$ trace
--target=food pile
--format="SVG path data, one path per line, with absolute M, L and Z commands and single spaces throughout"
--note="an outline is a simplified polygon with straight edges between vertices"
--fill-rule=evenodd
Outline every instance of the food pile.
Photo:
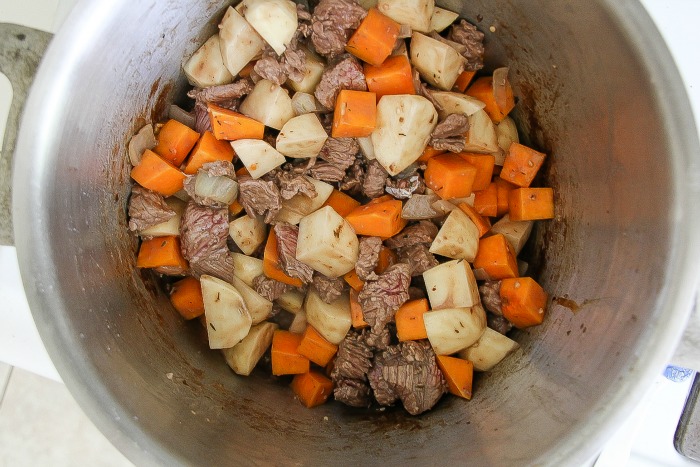
M 516 106 L 506 67 L 483 73 L 484 35 L 473 25 L 428 0 L 321 0 L 309 10 L 289 0 L 246 0 L 227 9 L 217 31 L 182 66 L 191 88 L 192 109 L 171 106 L 169 120 L 142 128 L 128 143 L 134 184 L 129 203 L 129 229 L 141 237 L 136 266 L 159 273 L 175 309 L 187 320 L 199 318 L 207 330 L 209 348 L 220 349 L 235 374 L 248 375 L 267 358 L 273 375 L 290 378 L 293 392 L 309 408 L 330 398 L 354 407 L 401 404 L 412 415 L 429 410 L 446 392 L 471 399 L 473 371 L 488 371 L 519 346 L 506 333 L 543 323 L 548 295 L 526 272 L 527 264 L 517 259 L 536 220 L 554 218 L 553 189 L 532 186 L 546 155 L 519 143 L 517 128 L 508 114 Z

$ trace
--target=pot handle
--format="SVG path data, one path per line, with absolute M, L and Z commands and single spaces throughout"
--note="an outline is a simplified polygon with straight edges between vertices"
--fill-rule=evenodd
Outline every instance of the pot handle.
M 3 142 L 0 154 L 0 245 L 13 245 L 14 241 L 12 217 L 12 161 L 18 132 L 22 109 L 38 66 L 45 51 L 53 35 L 47 32 L 19 25 L 4 23 L 0 23 L 0 72 L 8 78 L 12 87 L 12 100 L 6 124 Z

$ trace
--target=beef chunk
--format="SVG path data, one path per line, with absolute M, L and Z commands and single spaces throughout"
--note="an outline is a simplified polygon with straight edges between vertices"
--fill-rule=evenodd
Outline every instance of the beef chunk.
M 482 304 L 486 310 L 499 316 L 503 315 L 501 307 L 500 289 L 501 281 L 486 281 L 478 286 Z
M 324 144 L 319 153 L 319 158 L 335 166 L 344 171 L 355 163 L 357 155 L 359 151 L 359 145 L 355 138 L 333 138 L 329 137 Z
M 334 398 L 338 401 L 352 407 L 365 408 L 369 407 L 371 404 L 371 389 L 367 381 L 344 378 L 337 381 L 334 388 Z
M 288 200 L 301 193 L 310 198 L 315 198 L 317 195 L 314 185 L 303 174 L 303 172 L 297 172 L 295 167 L 290 164 L 287 164 L 284 170 L 279 170 L 274 173 L 276 183 L 279 188 L 279 192 L 283 199 Z
M 413 415 L 422 413 L 432 408 L 447 390 L 447 385 L 443 376 L 437 365 L 436 357 L 429 343 L 425 341 L 407 341 L 388 348 L 376 356 L 368 375 L 377 402 L 382 405 L 391 405 L 398 400 L 402 402 L 406 411 Z
M 386 183 L 389 177 L 387 172 L 381 164 L 375 160 L 371 160 L 367 165 L 366 171 L 362 187 L 362 191 L 364 195 L 370 198 L 374 198 L 384 195 Z
M 358 27 L 362 19 L 366 16 L 367 12 L 353 0 L 321 0 L 318 5 L 314 8 L 311 23 L 311 40 L 317 52 L 329 58 L 343 53 L 352 31 Z
M 414 69 L 412 74 L 414 87 L 417 94 L 429 100 L 438 111 L 442 110 L 442 107 L 432 94 L 430 88 L 424 83 L 420 80 L 420 76 L 418 71 Z
M 268 80 L 278 85 L 283 85 L 289 79 L 296 82 L 300 82 L 304 79 L 306 72 L 306 52 L 300 47 L 299 38 L 299 30 L 285 50 L 282 56 L 278 56 L 271 47 L 267 46 L 263 51 L 262 58 L 257 61 L 254 66 L 255 73 L 260 77 Z
M 385 191 L 389 194 L 398 199 L 406 199 L 410 198 L 415 194 L 422 194 L 425 190 L 425 184 L 423 178 L 418 174 L 414 174 L 407 178 L 397 178 L 391 177 L 386 181 Z
M 361 91 L 367 91 L 367 86 L 362 66 L 357 59 L 349 55 L 347 55 L 339 61 L 331 65 L 324 70 L 320 81 L 315 90 L 314 95 L 323 106 L 328 109 L 334 109 L 338 93 L 343 89 L 347 89 Z M 334 3 L 336 0 L 326 0 L 330 3 Z
M 356 157 L 352 165 L 346 172 L 345 176 L 340 184 L 340 190 L 349 194 L 355 195 L 360 193 L 365 174 L 362 157 Z
M 163 196 L 158 193 L 149 190 L 138 185 L 133 185 L 132 192 L 129 201 L 128 211 L 129 219 L 129 230 L 138 232 L 167 221 L 177 214 L 165 202 Z
M 358 299 L 363 312 L 365 321 L 371 326 L 374 333 L 379 333 L 393 318 L 399 307 L 409 299 L 408 289 L 411 279 L 409 266 L 404 263 L 398 263 L 391 266 L 375 280 L 367 281 L 358 295 Z
M 465 46 L 460 52 L 467 60 L 466 70 L 471 71 L 475 71 L 483 68 L 484 45 L 483 47 L 484 34 L 477 30 L 475 26 L 463 19 L 452 26 L 448 35 L 447 39 Z
M 239 201 L 245 209 L 247 214 L 251 217 L 258 215 L 265 215 L 265 222 L 270 224 L 274 220 L 276 215 L 281 209 L 281 196 L 278 187 L 273 181 L 258 179 L 246 176 L 238 177 L 239 187 Z
M 273 50 L 267 46 L 262 57 L 254 64 L 254 71 L 260 78 L 265 79 L 277 85 L 282 85 L 288 79 L 287 72 L 283 64 L 277 58 L 277 56 Z
M 469 122 L 467 117 L 462 114 L 450 114 L 441 122 L 436 126 L 431 135 L 429 145 L 438 150 L 448 151 L 458 153 L 464 150 L 466 144 L 465 135 L 469 128 Z
M 317 272 L 313 277 L 312 285 L 321 299 L 326 303 L 331 303 L 340 297 L 345 289 L 345 281 L 341 278 L 330 278 L 322 274 Z
M 313 178 L 327 182 L 339 182 L 345 178 L 345 170 L 342 168 L 331 163 L 321 161 L 323 162 L 318 162 L 310 168 L 310 172 Z
M 285 273 L 291 277 L 298 278 L 305 283 L 310 283 L 313 279 L 314 272 L 312 268 L 296 259 L 296 254 L 298 234 L 298 227 L 285 223 L 279 223 L 274 226 L 274 231 L 276 235 L 277 239 L 278 252 L 281 265 Z
M 487 315 L 487 326 L 492 329 L 504 335 L 508 333 L 513 327 L 511 323 L 503 316 L 488 312 Z
M 217 161 L 206 163 L 199 169 L 197 174 L 203 172 L 212 177 L 227 177 L 233 180 L 236 179 L 235 169 L 232 163 L 228 161 Z M 196 202 L 202 205 L 217 208 L 227 207 L 227 204 L 219 202 L 207 197 L 201 197 L 196 194 L 196 175 L 188 175 L 184 182 L 184 188 L 187 194 Z
M 394 249 L 403 248 L 413 245 L 420 244 L 431 244 L 438 232 L 437 226 L 430 221 L 426 220 L 422 220 L 417 223 L 405 228 L 398 234 L 386 240 L 386 245 L 390 248 Z
M 382 239 L 379 237 L 362 237 L 359 241 L 359 255 L 355 267 L 358 277 L 364 281 L 378 278 L 374 271 L 378 263 L 379 256 L 382 246 Z
M 388 325 L 380 330 L 375 331 L 375 329 L 363 330 L 363 336 L 368 346 L 374 350 L 385 350 L 390 345 L 391 341 L 391 335 Z
M 403 262 L 408 264 L 411 272 L 411 276 L 413 277 L 422 275 L 424 272 L 438 265 L 439 263 L 433 254 L 429 251 L 429 247 L 425 243 L 421 243 L 398 249 L 398 261 Z
M 188 92 L 188 96 L 195 100 L 194 112 L 195 116 L 195 130 L 201 133 L 212 130 L 211 123 L 208 112 L 208 104 L 213 104 L 236 111 L 242 97 L 253 91 L 253 83 L 250 79 L 244 78 L 230 84 L 220 85 L 203 88 L 197 88 Z
M 224 280 L 230 281 L 233 276 L 233 261 L 227 246 L 227 239 L 229 232 L 228 212 L 227 208 L 219 209 L 202 206 L 190 200 L 185 209 L 181 221 L 180 232 L 181 248 L 184 258 L 188 260 L 191 271 L 196 278 L 206 273 Z
M 351 329 L 339 345 L 331 376 L 334 382 L 343 379 L 366 380 L 366 376 L 372 364 L 373 351 L 367 344 L 361 333 Z
M 295 287 L 270 278 L 264 275 L 259 275 L 253 279 L 253 287 L 256 291 L 259 294 L 271 302 L 275 300 L 285 293 L 293 289 Z

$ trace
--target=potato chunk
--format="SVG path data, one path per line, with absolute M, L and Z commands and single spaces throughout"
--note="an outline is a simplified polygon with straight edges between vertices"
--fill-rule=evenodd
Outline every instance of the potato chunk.
M 268 80 L 260 80 L 256 84 L 253 90 L 244 100 L 239 107 L 241 113 L 274 129 L 281 130 L 285 123 L 295 116 L 291 98 L 286 90 L 280 86 Z
M 229 230 L 230 236 L 243 253 L 250 255 L 254 253 L 257 249 L 267 238 L 267 229 L 265 224 L 262 219 L 257 218 L 253 218 L 247 215 L 244 215 L 229 223 Z
M 286 162 L 285 157 L 281 154 L 266 141 L 254 139 L 241 139 L 230 143 L 239 158 L 253 178 L 257 179 Z
M 235 76 L 254 58 L 261 52 L 265 44 L 263 39 L 240 14 L 233 8 L 229 6 L 219 26 L 220 45 L 223 62 L 230 73 Z
M 314 186 L 316 192 L 316 196 L 312 198 L 300 193 L 288 200 L 282 200 L 282 208 L 277 216 L 277 220 L 296 225 L 300 222 L 303 217 L 314 212 L 322 206 L 330 196 L 333 190 L 333 186 L 325 182 L 306 176 L 305 176 Z
M 321 78 L 326 66 L 322 58 L 305 48 L 302 48 L 305 54 L 305 75 L 301 82 L 296 82 L 290 79 L 287 80 L 286 84 L 293 90 L 297 92 L 301 92 L 313 94 Z
M 330 206 L 326 206 L 302 218 L 299 224 L 299 229 L 296 258 L 300 261 L 308 265 L 315 270 L 329 277 L 337 277 L 350 271 L 354 268 L 358 258 L 359 248 L 359 241 L 351 225 Z
M 315 329 L 327 340 L 332 343 L 337 345 L 342 341 L 349 330 L 352 323 L 349 298 L 347 292 L 330 304 L 325 303 L 314 289 L 310 288 L 307 294 L 304 306 L 307 322 Z
M 209 344 L 210 348 L 215 349 L 229 348 L 239 343 L 248 333 L 252 324 L 252 320 L 242 296 L 233 285 L 215 277 L 203 274 L 200 279 L 206 319 Z
M 477 342 L 465 349 L 460 351 L 459 356 L 473 362 L 475 371 L 488 371 L 510 354 L 516 351 L 519 347 L 518 343 L 506 336 L 492 329 L 487 327 Z
M 269 322 L 264 322 L 251 327 L 250 331 L 246 337 L 239 343 L 231 348 L 223 349 L 224 356 L 227 363 L 235 373 L 246 376 L 250 374 L 261 358 L 270 346 L 274 332 L 278 328 L 277 324 Z
M 382 13 L 397 22 L 411 27 L 411 29 L 423 32 L 430 32 L 431 28 L 431 19 L 433 15 L 435 6 L 434 0 L 378 0 L 377 5 L 377 9 Z
M 441 355 L 449 355 L 473 345 L 483 333 L 486 327 L 486 317 L 485 312 L 479 304 L 472 307 L 450 308 L 427 312 L 423 316 L 427 336 L 436 354 Z
M 253 279 L 258 276 L 263 274 L 263 262 L 261 259 L 232 251 L 231 255 L 233 259 L 234 267 L 234 275 L 240 279 L 249 286 L 253 287 Z
M 499 233 L 503 234 L 513 247 L 517 256 L 524 246 L 533 228 L 534 221 L 512 221 L 507 213 L 491 227 L 491 232 L 495 234 Z
M 466 307 L 471 307 L 480 303 L 480 298 L 477 283 L 469 263 L 464 260 L 452 260 L 434 267 L 424 272 L 423 276 L 432 310 L 445 308 Z
M 314 113 L 308 113 L 290 119 L 285 123 L 277 137 L 276 144 L 276 149 L 281 153 L 288 157 L 297 158 L 307 158 L 316 157 L 327 140 L 328 136 L 319 119 Z
M 499 148 L 497 139 L 496 128 L 489 116 L 484 110 L 479 110 L 468 117 L 470 127 L 465 140 L 466 141 L 465 152 L 492 153 L 498 152 Z
M 479 239 L 479 229 L 469 217 L 461 209 L 455 209 L 449 215 L 443 224 L 430 247 L 429 252 L 455 259 L 465 259 L 466 261 L 473 262 L 478 249 Z
M 451 114 L 462 114 L 468 117 L 473 114 L 485 108 L 485 104 L 481 101 L 475 98 L 462 93 L 441 91 L 437 91 L 432 93 L 433 98 L 440 104 L 441 109 L 438 109 L 438 115 L 441 121 Z
M 224 64 L 220 44 L 220 38 L 217 33 L 208 39 L 191 57 L 183 66 L 183 70 L 190 84 L 200 88 L 231 83 L 234 77 Z
M 447 91 L 451 90 L 460 74 L 464 70 L 466 61 L 464 57 L 457 52 L 454 48 L 449 45 L 420 33 L 414 32 L 411 39 L 410 48 L 410 61 L 425 81 L 440 89 Z
M 290 0 L 244 0 L 242 9 L 244 17 L 250 24 L 271 47 L 278 55 L 282 55 L 291 41 L 298 26 L 298 22 L 296 4 Z
M 430 21 L 430 30 L 432 31 L 441 32 L 452 24 L 459 16 L 459 14 L 439 7 L 435 7 Z
M 251 317 L 252 323 L 254 325 L 262 322 L 270 316 L 273 306 L 272 302 L 268 300 L 259 294 L 253 288 L 237 277 L 232 277 L 232 284 L 236 289 L 244 301 Z

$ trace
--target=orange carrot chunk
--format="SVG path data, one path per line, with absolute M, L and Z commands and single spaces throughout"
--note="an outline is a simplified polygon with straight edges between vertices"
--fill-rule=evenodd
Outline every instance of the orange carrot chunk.
M 445 151 L 439 150 L 434 148 L 430 146 L 426 146 L 426 147 L 422 154 L 418 159 L 417 161 L 420 162 L 426 162 L 433 157 L 445 153 Z
M 333 383 L 328 377 L 317 371 L 310 371 L 302 374 L 298 374 L 292 379 L 291 388 L 303 405 L 309 408 L 322 404 L 326 401 L 333 391 Z
M 208 108 L 213 134 L 217 139 L 231 141 L 242 139 L 263 139 L 265 127 L 264 124 L 237 112 L 209 103 Z
M 361 280 L 354 269 L 353 269 L 347 273 L 343 276 L 344 279 L 352 289 L 358 292 L 361 291 L 364 285 L 364 281 Z
M 477 168 L 456 154 L 442 154 L 433 157 L 428 160 L 424 175 L 426 185 L 444 199 L 467 197 L 472 193 L 473 185 L 477 172 Z
M 520 187 L 529 187 L 535 176 L 545 160 L 545 154 L 518 143 L 513 142 L 510 146 L 501 171 L 499 177 Z
M 497 188 L 497 216 L 502 216 L 509 212 L 509 195 L 511 191 L 518 187 L 510 183 L 499 177 L 494 178 L 494 183 Z
M 375 93 L 378 102 L 383 95 L 400 95 L 404 94 L 415 95 L 415 87 L 413 82 L 411 65 L 408 58 L 404 55 L 397 55 L 387 58 L 381 65 L 376 66 L 365 64 L 364 69 L 368 90 Z
M 475 71 L 463 71 L 458 77 L 455 83 L 454 87 L 461 92 L 465 92 L 465 91 L 471 82 L 474 77 L 476 73 Z
M 164 236 L 162 237 L 156 237 L 142 242 L 138 253 L 136 265 L 139 268 L 147 268 L 170 267 L 179 268 L 183 270 L 187 269 L 188 265 L 181 252 L 179 236 Z
M 347 51 L 363 61 L 375 66 L 381 65 L 392 52 L 400 31 L 400 24 L 379 12 L 376 8 L 370 8 L 366 17 L 363 19 L 358 28 L 350 38 L 345 48 Z
M 480 100 L 486 104 L 484 109 L 491 119 L 496 123 L 500 123 L 514 107 L 515 103 L 512 89 L 509 82 L 506 81 L 506 86 L 505 107 L 500 107 L 494 96 L 493 89 L 493 77 L 489 76 L 485 76 L 476 79 L 466 91 L 465 94 Z
M 166 197 L 174 194 L 182 189 L 184 180 L 186 175 L 177 168 L 150 150 L 145 150 L 140 163 L 131 170 L 131 177 L 143 187 L 161 194 Z
M 487 233 L 491 228 L 491 223 L 488 217 L 483 216 L 478 213 L 475 208 L 465 203 L 460 203 L 458 206 L 462 212 L 464 212 L 472 221 L 477 227 L 479 232 L 479 237 L 481 237 Z
M 271 227 L 269 231 L 268 237 L 263 255 L 263 273 L 269 278 L 297 287 L 301 287 L 303 284 L 301 279 L 292 277 L 286 274 L 281 268 L 276 235 Z
M 352 327 L 356 329 L 360 329 L 368 327 L 369 325 L 364 319 L 363 311 L 358 299 L 359 291 L 352 289 L 350 291 L 350 309 L 351 313 Z
M 187 277 L 173 284 L 170 295 L 170 299 L 173 306 L 182 316 L 184 319 L 189 320 L 201 316 L 204 312 L 204 307 L 200 281 L 192 277 Z
M 388 267 L 397 262 L 398 258 L 395 252 L 389 248 L 382 246 L 379 255 L 376 267 L 375 266 L 374 272 L 377 274 L 382 274 Z
M 527 327 L 541 324 L 544 318 L 547 300 L 547 294 L 535 280 L 529 277 L 506 278 L 501 281 L 500 294 L 502 305 L 503 316 L 516 327 L 521 329 Z
M 309 359 L 298 352 L 298 348 L 302 339 L 302 335 L 283 330 L 276 330 L 274 333 L 271 348 L 271 352 L 272 374 L 277 376 L 291 374 L 299 374 L 308 372 L 310 368 L 310 364 Z
M 334 189 L 331 194 L 322 207 L 331 206 L 340 216 L 345 217 L 350 212 L 361 204 L 361 203 L 350 196 L 336 189 Z
M 338 346 L 329 342 L 322 336 L 309 324 L 303 333 L 301 341 L 297 350 L 302 355 L 306 357 L 312 362 L 320 366 L 325 367 L 337 353 Z
M 332 127 L 332 138 L 347 137 L 365 137 L 370 135 L 374 130 L 376 126 L 377 102 L 375 93 L 369 92 L 351 90 L 341 90 L 337 97 Z
M 200 137 L 199 133 L 180 122 L 170 118 L 161 128 L 157 136 L 158 143 L 153 149 L 154 152 L 173 165 L 179 167 L 185 159 Z
M 229 214 L 233 216 L 236 216 L 242 212 L 244 208 L 238 201 L 239 200 L 234 200 L 229 206 Z
M 461 153 L 458 155 L 478 169 L 473 183 L 472 190 L 475 191 L 485 190 L 491 182 L 495 164 L 495 157 L 490 154 L 483 154 Z
M 486 189 L 475 192 L 474 205 L 475 210 L 482 216 L 493 217 L 497 216 L 498 210 L 498 191 L 497 186 L 492 182 Z
M 393 199 L 373 203 L 373 202 L 357 207 L 346 216 L 346 220 L 351 224 L 357 235 L 376 236 L 384 238 L 388 238 L 400 232 L 408 222 L 401 217 L 402 201 Z
M 442 372 L 448 384 L 448 388 L 450 393 L 468 400 L 472 398 L 473 368 L 473 364 L 471 361 L 454 357 L 443 355 L 437 355 L 437 360 L 438 366 Z
M 429 311 L 429 306 L 427 298 L 407 301 L 396 311 L 395 318 L 398 341 L 427 339 L 427 334 L 423 318 L 423 314 Z
M 518 277 L 518 266 L 515 252 L 511 244 L 501 233 L 486 237 L 480 239 L 476 256 L 473 263 L 474 269 L 482 269 L 488 276 L 491 280 Z
M 217 161 L 225 161 L 232 162 L 235 154 L 232 147 L 228 142 L 219 140 L 214 137 L 213 132 L 205 131 L 195 145 L 182 171 L 187 174 L 194 174 L 206 163 Z
M 553 219 L 554 215 L 553 188 L 519 188 L 512 190 L 509 194 L 509 215 L 511 220 L 516 221 Z

